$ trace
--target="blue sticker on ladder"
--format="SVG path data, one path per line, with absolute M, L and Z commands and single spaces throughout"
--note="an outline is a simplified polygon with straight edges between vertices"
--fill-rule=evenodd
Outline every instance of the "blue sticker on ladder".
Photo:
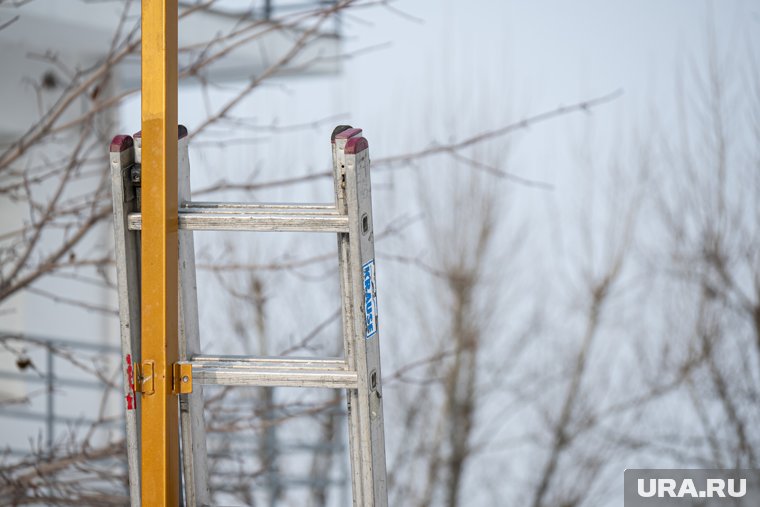
M 374 258 L 363 265 L 362 269 L 363 275 L 363 283 L 365 299 L 365 319 L 366 339 L 370 338 L 376 334 L 378 329 L 377 318 L 377 307 Z

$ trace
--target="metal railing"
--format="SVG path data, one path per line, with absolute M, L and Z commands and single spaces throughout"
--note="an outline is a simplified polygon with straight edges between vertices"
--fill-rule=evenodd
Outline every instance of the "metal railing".
M 0 380 L 23 382 L 22 390 L 27 392 L 18 397 L 0 401 L 0 419 L 4 418 L 43 424 L 37 425 L 44 435 L 45 448 L 50 453 L 55 448 L 56 428 L 61 425 L 69 427 L 99 425 L 110 430 L 123 432 L 121 417 L 108 420 L 99 419 L 89 416 L 85 412 L 80 416 L 62 415 L 56 410 L 57 398 L 65 394 L 64 387 L 100 392 L 106 389 L 118 390 L 120 379 L 115 383 L 99 373 L 95 364 L 91 367 L 83 356 L 88 353 L 95 354 L 92 358 L 110 359 L 115 368 L 119 360 L 119 347 L 73 340 L 56 339 L 15 333 L 0 332 L 0 343 L 6 352 L 16 356 L 16 371 L 0 370 Z M 2 446 L 13 455 L 26 455 L 32 453 L 31 449 L 24 449 L 4 442 Z M 44 410 L 34 409 L 33 398 L 40 394 L 44 399 Z M 60 362 L 64 360 L 70 364 L 65 375 L 60 375 Z M 42 390 L 30 389 L 30 385 L 44 386 Z M 19 405 L 31 407 L 31 409 L 13 408 Z
M 120 363 L 120 350 L 118 346 L 44 337 L 0 331 L 0 349 L 16 357 L 16 370 L 0 370 L 0 381 L 20 382 L 21 389 L 43 399 L 42 409 L 32 407 L 31 399 L 24 401 L 30 395 L 24 394 L 14 400 L 0 400 L 0 423 L 4 419 L 15 421 L 28 430 L 31 424 L 41 434 L 44 448 L 22 447 L 18 441 L 0 440 L 0 453 L 20 458 L 36 455 L 54 455 L 61 435 L 60 427 L 89 429 L 95 426 L 124 436 L 124 404 L 120 403 L 120 414 L 106 421 L 87 414 L 87 407 L 83 407 L 82 415 L 61 415 L 59 398 L 69 394 L 64 388 L 101 393 L 111 389 L 120 401 L 122 376 L 115 371 Z M 344 503 L 349 496 L 349 473 L 346 461 L 340 457 L 347 451 L 345 435 L 336 435 L 335 439 L 328 442 L 290 441 L 286 438 L 273 438 L 267 434 L 263 440 L 245 445 L 236 444 L 233 450 L 225 449 L 224 440 L 229 434 L 208 433 L 209 458 L 222 461 L 233 460 L 245 455 L 260 456 L 260 444 L 273 448 L 276 456 L 301 456 L 305 459 L 314 453 L 332 453 L 338 461 L 337 476 L 330 478 L 323 476 L 295 476 L 280 469 L 268 471 L 250 489 L 264 487 L 271 505 L 279 504 L 277 491 L 318 488 L 333 488 Z M 211 484 L 218 491 L 225 491 L 229 472 L 218 470 Z M 109 371 L 105 374 L 89 364 L 95 358 L 114 366 L 113 376 Z M 346 418 L 342 406 L 335 406 L 332 415 L 339 419 Z M 278 419 L 282 414 L 273 413 L 270 418 Z M 64 362 L 70 366 L 61 372 Z M 14 408 L 23 404 L 30 408 Z M 5 440 L 10 433 L 4 430 Z

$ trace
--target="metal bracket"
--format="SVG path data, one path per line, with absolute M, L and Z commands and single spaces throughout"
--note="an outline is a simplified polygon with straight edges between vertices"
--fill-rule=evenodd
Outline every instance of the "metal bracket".
M 131 183 L 136 187 L 141 187 L 141 164 L 135 163 L 130 169 L 129 176 Z
M 136 198 L 136 189 L 135 185 L 131 182 L 131 175 L 132 167 L 127 167 L 129 168 L 123 169 L 122 176 L 124 183 L 122 187 L 124 190 L 124 202 L 130 202 Z
M 154 361 L 150 360 L 146 360 L 140 365 L 135 365 L 134 372 L 134 379 L 135 391 L 147 395 L 151 395 L 155 393 L 154 370 Z
M 173 363 L 172 391 L 175 395 L 192 393 L 192 364 L 186 363 Z

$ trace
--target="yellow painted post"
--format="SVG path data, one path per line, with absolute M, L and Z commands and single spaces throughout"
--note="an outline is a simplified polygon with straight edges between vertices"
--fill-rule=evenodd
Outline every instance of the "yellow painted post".
M 142 506 L 179 506 L 179 458 L 178 397 L 172 394 L 172 366 L 178 359 L 178 262 L 177 101 L 177 56 L 178 0 L 142 0 L 142 293 L 142 373 L 144 377 L 153 373 L 153 393 L 143 393 L 141 408 L 141 432 Z

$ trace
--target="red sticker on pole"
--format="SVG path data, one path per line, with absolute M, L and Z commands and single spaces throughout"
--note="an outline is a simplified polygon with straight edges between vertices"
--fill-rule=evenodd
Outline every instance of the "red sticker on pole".
M 133 371 L 133 366 L 132 361 L 131 354 L 127 354 L 125 360 L 127 366 L 126 367 L 127 383 L 129 387 L 130 392 L 126 396 L 127 410 L 135 410 L 135 391 Z

